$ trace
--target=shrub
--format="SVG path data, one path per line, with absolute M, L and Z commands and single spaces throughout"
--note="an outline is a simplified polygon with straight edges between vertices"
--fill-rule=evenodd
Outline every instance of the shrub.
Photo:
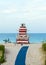
M 46 43 L 43 43 L 42 46 L 43 51 L 46 52 Z
M 45 65 L 46 65 L 46 59 L 45 61 Z
M 0 45 L 0 51 L 2 51 L 2 55 L 0 59 L 0 63 L 3 63 L 5 61 L 4 56 L 5 50 L 5 46 L 4 45 Z
M 4 45 L 0 45 L 0 50 L 4 51 L 3 52 L 4 54 L 5 50 L 5 46 Z
M 43 42 L 42 47 L 42 49 L 45 55 L 45 65 L 46 65 L 46 42 Z

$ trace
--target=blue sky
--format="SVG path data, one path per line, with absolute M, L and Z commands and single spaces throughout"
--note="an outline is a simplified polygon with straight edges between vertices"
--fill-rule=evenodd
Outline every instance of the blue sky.
M 28 32 L 35 33 L 46 33 L 46 0 L 0 0 L 0 33 L 14 33 L 18 32 L 18 29 L 21 23 L 25 23 L 26 27 L 27 25 Z

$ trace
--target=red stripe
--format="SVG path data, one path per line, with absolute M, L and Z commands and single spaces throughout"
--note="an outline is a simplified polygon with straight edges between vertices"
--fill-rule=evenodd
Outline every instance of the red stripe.
M 19 30 L 19 32 L 27 32 L 24 30 Z
M 26 29 L 18 29 L 21 30 L 28 30 Z
M 21 31 L 26 31 L 28 30 L 20 29 L 18 30 Z
M 29 41 L 27 40 L 22 40 L 18 39 L 17 41 Z
M 24 43 L 29 43 L 27 42 L 16 42 L 21 44 Z

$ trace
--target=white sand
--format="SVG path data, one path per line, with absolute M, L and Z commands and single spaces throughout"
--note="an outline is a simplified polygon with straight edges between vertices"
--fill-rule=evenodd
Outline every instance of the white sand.
M 26 57 L 26 62 L 25 60 L 26 65 L 44 65 L 44 61 L 42 51 L 41 50 L 42 44 L 29 44 L 25 45 L 25 44 L 21 46 L 20 44 L 6 43 L 8 44 L 3 44 L 5 45 L 5 49 L 6 53 L 5 52 L 6 58 L 6 62 L 1 65 L 14 65 L 16 58 L 17 55 L 19 51 L 22 46 L 29 46 Z

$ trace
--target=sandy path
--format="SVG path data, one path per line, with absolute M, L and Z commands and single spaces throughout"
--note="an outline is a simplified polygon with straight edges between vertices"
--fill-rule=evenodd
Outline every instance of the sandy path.
M 27 54 L 26 59 L 26 65 L 43 65 L 44 62 L 42 56 L 43 58 L 43 54 L 41 52 L 41 46 L 43 45 L 39 44 L 30 44 Z
M 1 65 L 14 65 L 16 58 L 17 55 L 21 47 L 25 46 L 29 46 L 26 57 L 26 62 L 25 60 L 26 65 L 43 65 L 44 61 L 43 63 L 43 55 L 40 50 L 40 49 L 42 45 L 43 44 L 29 44 L 21 46 L 22 45 L 14 44 L 5 44 L 6 52 L 7 50 L 6 55 L 6 62 Z

